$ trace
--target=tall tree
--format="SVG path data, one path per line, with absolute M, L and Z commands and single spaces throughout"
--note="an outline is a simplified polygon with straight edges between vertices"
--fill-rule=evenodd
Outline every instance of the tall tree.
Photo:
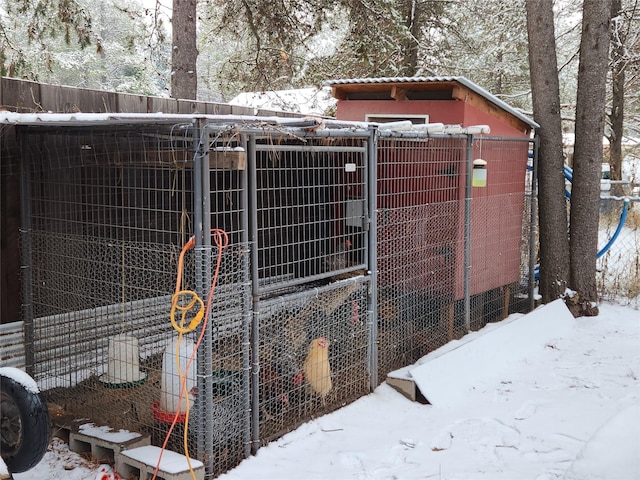
M 640 6 L 638 0 L 628 1 L 626 7 L 621 0 L 612 0 L 611 55 L 610 64 L 611 86 L 611 106 L 608 114 L 608 118 L 610 127 L 607 136 L 610 146 L 611 180 L 622 180 L 622 170 L 623 152 L 622 147 L 625 123 L 625 94 L 628 89 L 627 80 L 627 71 L 632 70 L 631 78 L 633 83 L 633 65 L 640 63 L 640 55 L 637 50 L 639 40 L 637 24 L 640 13 Z M 613 184 L 611 194 L 620 195 L 624 193 L 621 184 Z M 637 28 L 632 28 L 635 23 Z
M 171 77 L 171 94 L 172 98 L 196 99 L 197 93 L 197 59 L 198 55 L 197 44 L 197 0 L 173 0 L 172 19 L 172 51 L 171 62 L 172 66 Z
M 575 299 L 571 307 L 573 315 L 597 315 L 596 265 L 600 194 L 600 177 L 603 154 L 603 141 L 605 120 L 606 84 L 610 39 L 610 25 L 612 0 L 584 0 L 581 38 L 576 107 L 576 139 L 574 151 L 574 164 L 572 188 L 572 202 L 570 220 L 570 286 L 576 293 Z
M 625 74 L 625 53 L 624 55 L 626 33 L 623 24 L 622 0 L 613 0 L 611 14 L 613 22 L 611 33 L 611 67 L 610 67 L 612 90 L 611 108 L 608 115 L 609 116 L 610 130 L 608 136 L 610 147 L 610 155 L 609 162 L 611 166 L 611 180 L 622 180 L 622 141 L 624 122 L 624 96 Z M 613 184 L 611 191 L 615 196 L 623 193 L 620 184 Z
M 566 205 L 564 194 L 562 132 L 554 23 L 553 0 L 526 0 L 526 6 L 530 69 L 534 119 L 540 126 L 538 133 L 539 137 L 538 173 L 539 191 L 540 279 L 540 292 L 545 303 L 550 302 L 560 297 L 566 289 L 568 283 L 570 270 Z

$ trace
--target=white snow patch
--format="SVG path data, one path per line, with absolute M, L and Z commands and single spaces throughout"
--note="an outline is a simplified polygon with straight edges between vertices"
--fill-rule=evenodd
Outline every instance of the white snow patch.
M 141 436 L 141 434 L 124 430 L 113 431 L 112 427 L 106 426 L 97 426 L 91 422 L 86 424 L 82 424 L 79 428 L 79 433 L 96 438 L 115 443 L 124 443 Z
M 555 338 L 566 335 L 574 328 L 575 320 L 562 300 L 557 300 L 511 322 L 502 322 L 498 328 L 482 331 L 470 341 L 444 354 L 428 356 L 421 360 L 419 365 L 409 370 L 409 374 L 427 400 L 433 405 L 450 408 L 474 400 L 469 395 L 475 391 L 491 390 L 526 358 L 528 354 L 548 344 Z
M 39 394 L 39 389 L 37 383 L 25 372 L 19 369 L 12 367 L 0 367 L 0 375 L 4 376 L 13 380 L 17 383 L 24 387 L 28 392 L 35 394 Z
M 581 450 L 565 475 L 564 480 L 602 480 L 631 478 L 628 473 L 636 472 L 635 478 L 640 478 L 640 397 L 636 397 L 631 404 L 616 413 L 603 424 L 587 442 Z
M 162 451 L 159 447 L 153 446 L 145 446 L 123 451 L 122 454 L 130 458 L 144 463 L 148 465 L 157 465 L 159 456 L 162 452 L 162 457 L 159 466 L 159 470 L 173 474 L 179 473 L 188 470 L 187 458 L 185 456 L 169 450 Z M 203 463 L 194 459 L 190 459 L 192 469 L 203 467 Z

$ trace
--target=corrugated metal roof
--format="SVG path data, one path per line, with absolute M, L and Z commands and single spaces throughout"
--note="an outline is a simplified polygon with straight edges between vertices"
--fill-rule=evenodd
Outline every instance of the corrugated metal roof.
M 368 78 L 340 79 L 328 80 L 325 84 L 329 86 L 344 85 L 367 84 L 404 83 L 429 83 L 456 82 L 481 96 L 498 107 L 514 116 L 533 128 L 540 127 L 537 123 L 516 109 L 465 77 L 459 76 L 434 76 L 432 77 L 390 77 Z

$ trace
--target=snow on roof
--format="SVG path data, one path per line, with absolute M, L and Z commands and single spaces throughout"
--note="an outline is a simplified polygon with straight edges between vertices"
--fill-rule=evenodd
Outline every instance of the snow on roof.
M 179 114 L 151 113 L 21 113 L 0 111 L 0 124 L 7 124 L 31 127 L 76 127 L 137 126 L 141 127 L 166 125 L 196 126 L 196 121 L 200 121 L 209 128 L 221 129 L 258 130 L 266 131 L 270 129 L 300 131 L 328 130 L 332 132 L 350 132 L 356 135 L 366 135 L 370 125 L 364 122 L 343 121 L 315 116 L 285 117 L 269 116 L 229 115 Z
M 397 83 L 431 83 L 456 82 L 483 97 L 487 100 L 503 110 L 509 113 L 533 128 L 539 128 L 538 124 L 515 108 L 509 105 L 470 80 L 465 77 L 459 76 L 435 76 L 431 77 L 391 77 L 369 78 L 339 79 L 329 80 L 325 84 L 332 87 L 338 85 L 374 84 Z
M 328 109 L 334 106 L 337 101 L 331 96 L 330 89 L 326 88 L 320 89 L 311 87 L 298 89 L 266 91 L 262 92 L 244 92 L 238 95 L 228 103 L 234 105 L 252 107 L 258 109 L 278 110 L 306 114 L 325 115 Z

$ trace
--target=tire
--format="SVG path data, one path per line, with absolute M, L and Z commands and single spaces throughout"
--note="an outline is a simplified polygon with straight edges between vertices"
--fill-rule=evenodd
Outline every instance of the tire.
M 43 458 L 48 446 L 51 432 L 49 413 L 46 405 L 37 393 L 30 392 L 22 385 L 11 378 L 0 375 L 0 450 L 2 458 L 11 473 L 20 473 L 28 470 L 37 464 Z

